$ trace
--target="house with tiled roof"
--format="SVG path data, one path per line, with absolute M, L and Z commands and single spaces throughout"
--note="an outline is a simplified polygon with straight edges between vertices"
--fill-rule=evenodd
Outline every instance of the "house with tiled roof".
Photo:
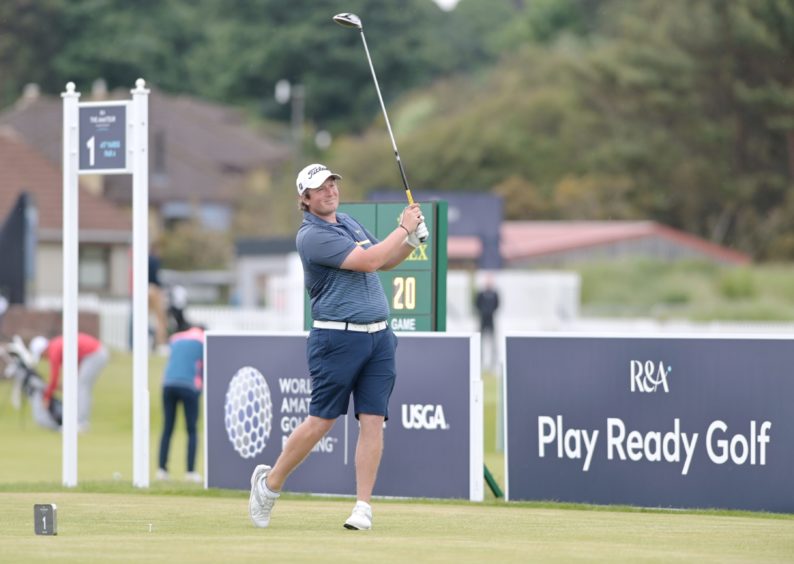
M 37 244 L 34 261 L 35 275 L 30 293 L 34 296 L 56 296 L 62 293 L 62 274 L 63 184 L 61 170 L 43 154 L 23 140 L 21 135 L 8 126 L 0 126 L 0 223 L 6 218 L 23 192 L 29 193 L 37 213 Z M 84 293 L 119 297 L 128 296 L 128 253 L 131 241 L 131 218 L 129 213 L 110 202 L 92 193 L 81 183 L 79 197 L 79 290 Z
M 685 260 L 701 260 L 720 264 L 739 265 L 748 264 L 752 259 L 746 254 L 686 232 L 649 220 L 576 221 L 572 220 L 540 221 L 504 221 L 502 197 L 487 193 L 452 192 L 444 193 L 421 189 L 417 192 L 424 201 L 443 200 L 448 203 L 448 228 L 447 255 L 450 269 L 476 269 L 480 270 L 554 268 L 584 262 L 619 260 L 635 257 L 664 261 Z M 370 199 L 377 201 L 395 201 L 399 197 L 392 191 L 370 193 Z
M 236 204 L 246 182 L 254 176 L 273 173 L 290 162 L 290 146 L 257 131 L 247 124 L 242 113 L 236 109 L 181 95 L 171 95 L 153 88 L 149 97 L 149 200 L 152 213 L 151 234 L 155 238 L 160 229 L 167 229 L 182 221 L 192 220 L 209 229 L 224 231 L 231 227 Z M 62 101 L 58 97 L 42 95 L 31 86 L 14 106 L 0 114 L 0 125 L 10 126 L 59 169 L 61 161 L 62 117 Z M 82 176 L 83 182 L 108 199 L 125 206 L 131 206 L 131 175 L 113 175 L 109 176 Z M 80 102 L 114 99 L 130 99 L 129 91 L 121 90 L 107 94 L 101 89 L 82 93 Z
M 651 221 L 504 221 L 500 227 L 500 252 L 504 267 L 513 269 L 562 266 L 583 262 L 626 259 L 632 257 L 650 258 L 663 261 L 684 260 L 700 260 L 731 265 L 743 265 L 751 262 L 751 257 L 733 249 L 716 244 L 691 234 Z M 475 236 L 449 236 L 447 249 L 450 265 L 476 264 L 483 248 L 480 239 Z

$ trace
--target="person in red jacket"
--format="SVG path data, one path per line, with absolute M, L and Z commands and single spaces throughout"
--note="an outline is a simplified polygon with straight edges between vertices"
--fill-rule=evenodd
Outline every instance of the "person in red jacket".
M 108 362 L 109 356 L 107 349 L 100 341 L 90 335 L 78 332 L 78 430 L 83 431 L 88 430 L 92 405 L 93 388 L 101 372 Z M 30 344 L 30 350 L 36 362 L 45 354 L 50 366 L 50 380 L 44 394 L 45 405 L 49 405 L 50 401 L 60 382 L 60 374 L 63 361 L 63 337 L 59 336 L 49 340 L 41 335 L 33 339 Z

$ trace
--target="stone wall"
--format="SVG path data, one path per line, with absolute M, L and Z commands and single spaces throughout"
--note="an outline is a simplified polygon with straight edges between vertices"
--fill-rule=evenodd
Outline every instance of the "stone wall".
M 27 342 L 36 335 L 41 335 L 50 338 L 62 333 L 62 312 L 55 310 L 32 310 L 19 305 L 12 305 L 0 319 L 0 335 L 9 338 L 13 335 L 18 335 Z M 78 330 L 96 337 L 100 336 L 99 315 L 95 312 L 80 312 L 78 319 Z

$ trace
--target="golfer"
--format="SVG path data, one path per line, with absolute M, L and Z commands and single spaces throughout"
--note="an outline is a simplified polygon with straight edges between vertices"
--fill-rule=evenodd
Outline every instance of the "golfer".
M 93 399 L 93 389 L 102 371 L 109 361 L 109 353 L 106 347 L 96 338 L 88 334 L 79 332 L 77 338 L 78 373 L 77 377 L 78 393 L 77 403 L 78 409 L 78 431 L 83 432 L 89 430 Z M 30 348 L 35 364 L 45 355 L 50 367 L 50 378 L 49 383 L 44 393 L 44 404 L 49 408 L 53 396 L 59 385 L 63 358 L 64 341 L 62 336 L 57 336 L 50 340 L 43 336 L 38 336 L 33 338 L 30 344 Z
M 307 358 L 312 387 L 309 415 L 291 434 L 274 466 L 257 465 L 252 474 L 249 513 L 255 527 L 269 526 L 272 508 L 288 476 L 305 458 L 316 444 L 331 428 L 338 417 L 347 413 L 351 392 L 360 429 L 355 458 L 357 503 L 344 525 L 347 529 L 368 530 L 372 527 L 371 499 L 383 448 L 383 425 L 388 416 L 388 402 L 396 379 L 395 361 L 396 337 L 386 322 L 389 312 L 388 302 L 376 271 L 391 269 L 401 263 L 420 244 L 415 232 L 423 217 L 417 203 L 405 208 L 396 227 L 383 241 L 379 241 L 359 223 L 347 214 L 337 212 L 340 196 L 338 181 L 342 178 L 321 164 L 311 164 L 301 170 L 296 181 L 299 200 L 304 217 L 296 238 L 297 249 L 303 264 L 305 286 L 310 296 L 313 327 L 307 340 Z

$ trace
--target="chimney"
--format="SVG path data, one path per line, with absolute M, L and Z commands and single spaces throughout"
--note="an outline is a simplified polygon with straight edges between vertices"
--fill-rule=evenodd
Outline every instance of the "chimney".
M 36 83 L 29 83 L 24 86 L 22 95 L 15 105 L 17 109 L 23 109 L 37 100 L 40 95 L 40 86 Z
M 34 100 L 38 98 L 40 94 L 40 86 L 36 83 L 29 83 L 24 86 L 22 97 L 25 100 Z
M 91 95 L 92 99 L 97 100 L 103 100 L 107 98 L 108 91 L 107 86 L 107 82 L 102 78 L 98 78 L 93 81 L 91 91 Z

